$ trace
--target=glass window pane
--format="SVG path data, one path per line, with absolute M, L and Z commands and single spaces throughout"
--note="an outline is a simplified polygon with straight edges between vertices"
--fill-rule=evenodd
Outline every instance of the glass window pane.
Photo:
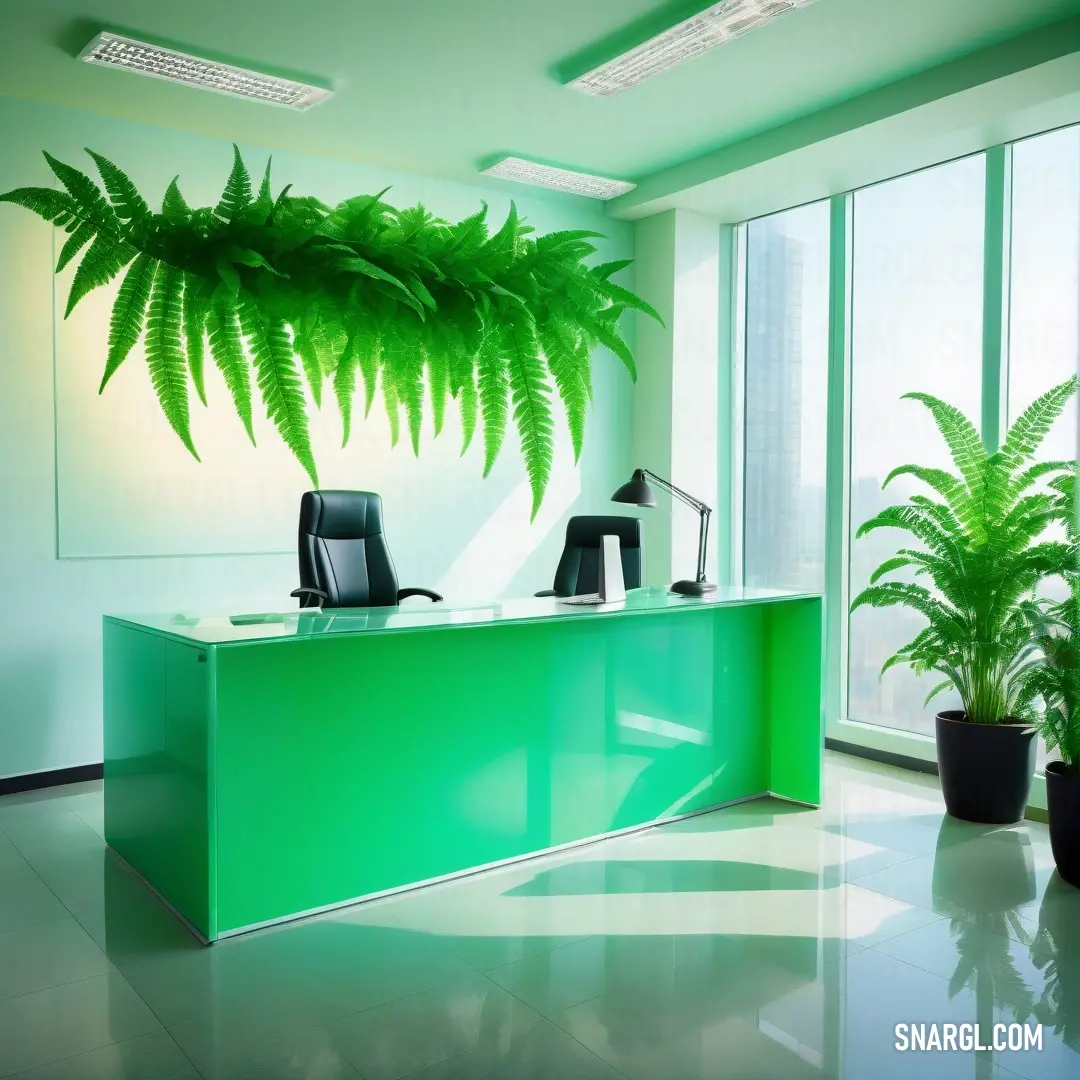
M 1015 144 L 1013 156 L 1013 200 L 1008 415 L 1010 423 L 1036 398 L 1077 371 L 1078 317 L 1080 310 L 1080 128 L 1072 127 Z M 1041 460 L 1075 459 L 1077 443 L 1077 408 L 1075 398 L 1049 433 L 1037 457 Z M 1062 580 L 1047 581 L 1041 590 L 1044 594 L 1063 599 L 1067 591 Z M 1046 533 L 1047 538 L 1064 538 L 1064 529 Z M 1040 746 L 1039 765 L 1046 763 L 1045 747 Z
M 746 272 L 744 468 L 743 523 L 744 579 L 746 585 L 821 591 L 824 584 L 826 408 L 828 347 L 829 202 L 820 202 L 751 222 L 747 229 Z
M 1078 352 L 1078 309 L 1080 305 L 1080 128 L 1074 127 L 1018 143 L 1014 149 L 1010 356 L 1008 406 L 1009 422 L 1016 418 L 1035 398 L 1076 373 Z M 1077 408 L 1075 398 L 1046 438 L 1038 456 L 1045 460 L 1075 459 L 1077 442 Z
M 854 196 L 851 465 L 850 499 L 852 527 L 850 582 L 852 598 L 868 584 L 871 572 L 912 538 L 896 530 L 878 530 L 856 541 L 854 531 L 886 506 L 902 503 L 923 486 L 903 476 L 883 491 L 882 483 L 892 469 L 907 462 L 951 469 L 950 456 L 925 406 L 900 398 L 912 390 L 933 394 L 960 408 L 978 425 L 981 400 L 981 355 L 985 158 L 979 155 L 856 192 Z M 907 667 L 897 667 L 880 677 L 882 663 L 926 626 L 922 616 L 903 608 L 863 609 L 852 614 L 849 625 L 849 717 L 864 722 L 932 735 L 934 712 L 959 705 L 957 696 L 941 695 L 926 707 L 923 703 L 928 691 L 942 679 L 933 673 L 917 679 Z

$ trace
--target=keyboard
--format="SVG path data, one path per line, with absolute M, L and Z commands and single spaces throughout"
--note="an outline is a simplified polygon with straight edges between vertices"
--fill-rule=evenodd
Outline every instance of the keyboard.
M 557 598 L 557 602 L 561 604 L 574 605 L 598 605 L 606 602 L 597 594 L 587 594 L 583 595 L 561 598 Z

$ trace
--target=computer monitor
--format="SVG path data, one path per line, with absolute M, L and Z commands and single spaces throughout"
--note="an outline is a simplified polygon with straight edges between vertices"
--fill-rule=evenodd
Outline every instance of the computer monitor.
M 598 591 L 600 600 L 605 603 L 622 601 L 626 599 L 620 544 L 618 536 L 612 535 L 603 535 L 600 556 Z

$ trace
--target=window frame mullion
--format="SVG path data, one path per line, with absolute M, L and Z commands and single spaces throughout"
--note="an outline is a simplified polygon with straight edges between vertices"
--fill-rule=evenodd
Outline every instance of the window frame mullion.
M 841 721 L 848 718 L 848 612 L 850 588 L 850 498 L 853 250 L 854 193 L 848 192 L 830 198 L 829 337 L 826 427 L 826 506 L 823 687 L 826 735 L 835 737 Z

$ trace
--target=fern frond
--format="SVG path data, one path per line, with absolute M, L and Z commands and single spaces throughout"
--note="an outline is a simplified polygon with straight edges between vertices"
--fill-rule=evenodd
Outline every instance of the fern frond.
M 152 382 L 162 409 L 170 425 L 195 459 L 199 459 L 190 435 L 187 384 L 187 369 L 182 346 L 183 272 L 161 262 L 154 276 L 146 332 L 146 354 Z
M 626 368 L 634 382 L 637 378 L 637 372 L 635 360 L 629 347 L 614 326 L 614 322 L 601 316 L 592 322 L 589 328 L 595 335 L 598 341 L 616 355 Z
M 65 319 L 84 296 L 95 288 L 108 283 L 122 269 L 136 257 L 138 250 L 125 240 L 118 240 L 106 233 L 99 232 L 83 256 L 73 278 L 64 315 Z
M 301 322 L 300 327 L 294 327 L 294 346 L 300 358 L 316 407 L 321 409 L 322 391 L 322 386 L 324 375 L 318 347 L 312 337 L 310 329 L 305 322 Z
M 1031 403 L 1011 425 L 1000 453 L 1009 469 L 1015 469 L 1027 462 L 1041 443 L 1063 411 L 1070 398 L 1076 393 L 1077 377 L 1075 375 L 1045 393 Z
M 484 341 L 479 354 L 477 367 L 479 403 L 483 420 L 484 465 L 483 476 L 489 475 L 504 441 L 508 417 L 509 379 L 506 359 L 502 349 L 497 330 L 489 328 L 485 333 Z
M 619 272 L 633 264 L 633 260 L 615 260 L 596 265 L 590 268 L 588 272 L 591 277 L 598 278 L 605 281 L 609 280 L 614 274 Z
M 106 158 L 86 147 L 86 151 L 96 163 L 107 193 L 118 218 L 124 221 L 138 221 L 150 215 L 149 207 L 128 175 Z
M 411 295 L 418 299 L 422 305 L 430 311 L 436 311 L 438 304 L 418 274 L 407 270 L 404 275 L 406 285 Z
M 304 468 L 314 485 L 318 488 L 318 476 L 311 448 L 303 390 L 296 368 L 293 349 L 284 321 L 271 312 L 265 311 L 254 297 L 246 293 L 241 295 L 239 303 L 240 323 L 249 345 L 258 385 L 269 419 L 274 422 L 283 440 Z
M 532 231 L 525 227 L 518 214 L 515 202 L 511 202 L 510 210 L 504 223 L 497 232 L 488 239 L 478 253 L 488 274 L 497 274 L 506 270 L 511 266 L 517 257 L 518 243 L 524 232 Z M 486 209 L 479 216 L 479 222 L 483 223 Z
M 460 391 L 457 397 L 461 419 L 462 429 L 462 441 L 461 456 L 465 454 L 471 444 L 476 428 L 478 399 L 475 374 L 470 363 L 469 369 L 461 383 Z
M 381 370 L 381 388 L 383 393 L 384 405 L 389 422 L 391 438 L 391 448 L 396 446 L 400 438 L 400 408 L 394 383 L 394 374 L 391 368 L 384 366 Z
M 924 483 L 941 496 L 959 516 L 972 515 L 975 509 L 968 488 L 951 474 L 944 470 L 912 465 L 903 465 L 892 470 L 882 483 L 882 490 L 900 476 L 910 475 Z
M 78 253 L 97 233 L 97 228 L 92 222 L 84 220 L 80 222 L 71 234 L 61 250 L 56 267 L 55 272 L 59 274 Z
M 418 456 L 423 412 L 424 389 L 423 378 L 423 355 L 421 350 L 399 339 L 389 338 L 384 345 L 382 364 L 383 372 L 391 371 L 395 398 L 404 408 L 414 454 Z
M 233 143 L 234 157 L 233 166 L 221 198 L 214 210 L 215 215 L 229 222 L 233 222 L 239 220 L 252 202 L 252 194 L 250 177 L 238 147 Z
M 426 362 L 429 392 L 431 400 L 435 438 L 441 433 L 444 424 L 446 403 L 449 389 L 449 365 L 445 354 L 440 348 L 426 353 Z
M 444 256 L 448 261 L 461 262 L 474 256 L 484 245 L 488 237 L 486 222 L 488 207 L 484 201 L 480 211 L 452 227 L 449 231 L 450 242 Z
M 52 170 L 65 187 L 79 209 L 80 216 L 95 223 L 100 232 L 107 233 L 115 237 L 119 232 L 119 224 L 115 212 L 93 180 L 79 170 L 58 160 L 45 152 L 45 157 Z
M 627 308 L 639 311 L 645 314 L 662 326 L 665 324 L 661 315 L 648 303 L 636 294 L 610 281 L 594 279 L 597 283 L 598 288 L 608 300 L 622 308 Z
M 582 354 L 568 341 L 554 320 L 549 320 L 541 332 L 540 342 L 551 374 L 565 409 L 573 448 L 575 463 L 579 461 L 583 445 L 586 419 L 590 397 L 589 366 L 588 353 Z
M 925 707 L 936 697 L 952 688 L 953 684 L 952 680 L 945 680 L 936 684 L 927 694 L 924 699 L 923 705 Z
M 373 232 L 379 231 L 376 222 L 381 221 L 387 209 L 381 201 L 389 187 L 371 196 L 359 196 L 348 199 L 339 204 L 325 216 L 320 227 L 320 233 L 329 237 L 354 241 L 368 239 Z
M 881 577 L 898 569 L 910 567 L 913 563 L 912 557 L 905 555 L 897 555 L 897 556 L 887 560 L 873 571 L 869 579 L 869 584 L 873 585 L 879 581 Z
M 219 288 L 212 293 L 208 324 L 210 348 L 216 365 L 222 374 L 237 413 L 252 444 L 256 445 L 253 430 L 250 378 L 238 313 L 236 296 L 224 288 Z
M 337 260 L 336 269 L 342 272 L 359 274 L 377 281 L 384 282 L 400 293 L 403 301 L 419 314 L 423 314 L 422 305 L 418 302 L 404 282 L 397 277 L 365 259 L 355 255 L 350 255 Z
M 184 292 L 183 321 L 187 360 L 193 384 L 203 406 L 207 403 L 204 380 L 205 340 L 206 324 L 210 306 L 208 293 L 204 280 L 194 273 L 184 273 Z
M 545 378 L 544 366 L 539 354 L 535 325 L 527 313 L 511 306 L 504 314 L 507 320 L 508 374 L 515 421 L 519 432 L 523 456 L 533 496 L 531 520 L 536 518 L 550 476 L 553 451 L 553 428 L 550 399 L 550 388 Z
M 247 212 L 246 216 L 248 220 L 254 224 L 263 223 L 273 213 L 275 202 L 271 189 L 270 176 L 271 178 L 272 157 L 268 157 L 265 169 L 258 193 Z
M 863 606 L 868 606 L 878 608 L 902 605 L 911 607 L 930 618 L 935 619 L 939 617 L 945 606 L 940 601 L 935 599 L 929 590 L 922 586 L 901 582 L 889 582 L 869 587 L 860 592 L 851 605 L 852 612 Z
M 338 404 L 342 422 L 342 447 L 347 446 L 351 433 L 352 405 L 356 387 L 356 376 L 359 364 L 359 353 L 355 346 L 354 337 L 350 336 L 338 362 L 334 375 L 333 385 Z
M 973 495 L 979 491 L 982 481 L 982 472 L 988 457 L 987 452 L 976 428 L 961 410 L 931 395 L 920 393 L 903 394 L 903 399 L 918 401 L 929 409 L 950 451 L 955 464 Z
M 84 214 L 69 193 L 52 188 L 24 187 L 0 194 L 0 202 L 9 202 L 29 210 L 51 223 L 72 232 L 82 221 L 89 221 L 97 228 L 97 224 Z
M 602 238 L 602 234 L 589 230 L 563 230 L 543 235 L 536 240 L 536 252 L 539 258 L 553 258 L 558 261 L 577 263 L 596 251 L 596 247 L 587 241 L 593 238 Z
M 180 191 L 178 184 L 178 177 L 174 177 L 167 189 L 162 204 L 162 215 L 169 222 L 173 224 L 186 224 L 191 218 L 191 210 Z
M 433 214 L 420 204 L 416 206 L 398 210 L 394 212 L 399 234 L 399 242 L 406 245 L 415 237 L 431 227 L 436 220 Z
M 158 264 L 154 257 L 143 252 L 132 262 L 119 289 L 111 315 L 107 362 L 99 388 L 100 395 L 112 376 L 141 336 Z
M 375 396 L 381 352 L 381 340 L 378 331 L 373 327 L 367 327 L 357 333 L 354 346 L 357 352 L 359 369 L 364 382 L 365 390 L 364 417 L 369 415 Z
M 1077 460 L 1050 460 L 1040 462 L 1031 466 L 1015 477 L 1010 486 L 1007 497 L 1010 502 L 1039 480 L 1049 476 L 1053 478 L 1047 484 L 1052 487 L 1058 478 L 1058 474 L 1068 474 L 1075 471 L 1077 467 Z

